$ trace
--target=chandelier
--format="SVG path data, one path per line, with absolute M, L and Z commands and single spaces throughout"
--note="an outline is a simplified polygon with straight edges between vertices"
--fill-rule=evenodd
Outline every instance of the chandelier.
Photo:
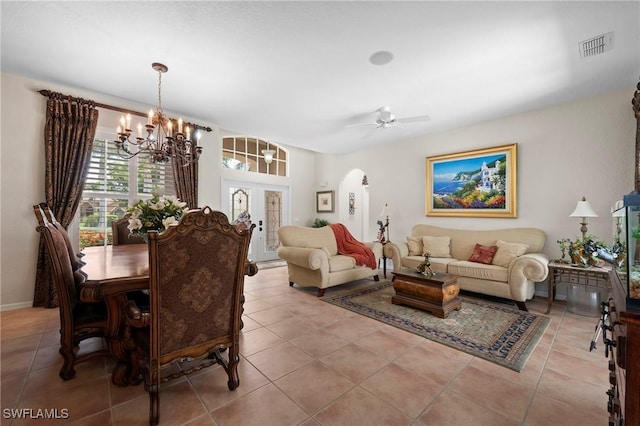
M 152 68 L 158 72 L 158 105 L 155 112 L 150 109 L 145 127 L 146 136 L 143 132 L 143 127 L 141 123 L 137 123 L 137 135 L 133 141 L 131 137 L 131 115 L 122 116 L 117 131 L 118 138 L 115 142 L 119 154 L 122 158 L 129 159 L 141 154 L 149 155 L 153 163 L 166 163 L 171 159 L 181 165 L 186 166 L 198 160 L 203 148 L 197 145 L 201 136 L 198 130 L 195 143 L 191 139 L 192 135 L 190 126 L 184 126 L 181 117 L 177 122 L 177 128 L 175 128 L 172 120 L 165 115 L 162 107 L 161 92 L 161 80 L 162 74 L 168 71 L 168 67 L 160 63 L 152 63 Z M 136 147 L 132 151 L 129 146 Z

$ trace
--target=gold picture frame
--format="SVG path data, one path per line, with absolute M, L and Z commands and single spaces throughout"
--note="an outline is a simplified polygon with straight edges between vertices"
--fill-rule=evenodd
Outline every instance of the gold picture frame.
M 333 213 L 335 209 L 334 204 L 335 193 L 332 189 L 331 191 L 320 191 L 316 192 L 316 211 L 319 213 Z
M 426 182 L 425 215 L 432 216 L 484 217 L 499 218 L 517 218 L 516 192 L 517 160 L 517 143 L 513 144 L 431 157 L 426 157 Z

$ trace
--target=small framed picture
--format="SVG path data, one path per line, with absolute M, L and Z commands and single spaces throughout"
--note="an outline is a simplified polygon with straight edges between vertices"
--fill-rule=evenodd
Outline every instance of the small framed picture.
M 318 213 L 334 213 L 334 191 L 320 191 L 316 193 L 316 204 Z

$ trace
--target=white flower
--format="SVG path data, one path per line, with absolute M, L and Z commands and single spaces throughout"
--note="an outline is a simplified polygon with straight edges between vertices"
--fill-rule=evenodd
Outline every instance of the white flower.
M 133 218 L 133 217 L 129 219 L 129 223 L 127 227 L 128 228 L 130 232 L 141 228 L 142 226 L 142 222 L 137 218 Z
M 152 210 L 156 210 L 159 211 L 164 209 L 164 203 L 161 199 L 161 201 L 156 202 L 158 203 L 149 202 L 149 206 Z
M 177 223 L 177 221 L 175 217 L 174 216 L 170 216 L 162 220 L 162 223 L 165 229 L 166 229 L 171 225 Z
M 161 197 L 164 195 L 164 191 L 163 188 L 157 187 L 152 191 L 152 195 L 155 197 Z
M 176 197 L 166 197 L 167 202 L 174 207 L 180 209 L 187 207 L 187 203 L 183 202 L 185 201 L 181 201 Z

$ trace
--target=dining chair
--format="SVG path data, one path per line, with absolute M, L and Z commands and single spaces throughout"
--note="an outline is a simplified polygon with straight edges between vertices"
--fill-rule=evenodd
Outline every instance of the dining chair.
M 64 227 L 58 222 L 48 204 L 43 202 L 33 206 L 34 212 L 40 226 L 50 223 L 60 232 L 65 242 L 69 254 L 73 272 L 77 274 L 79 273 L 86 278 L 86 274 L 80 270 L 85 264 L 81 259 L 84 253 L 80 252 L 76 252 L 74 248 L 68 233 Z
M 142 237 L 138 235 L 131 235 L 129 229 L 127 228 L 129 223 L 130 213 L 126 213 L 121 219 L 112 222 L 112 241 L 114 246 L 118 245 L 131 244 L 147 244 Z
M 159 420 L 159 388 L 161 383 L 215 364 L 221 364 L 228 377 L 227 386 L 232 391 L 239 386 L 237 367 L 239 360 L 239 336 L 241 321 L 244 280 L 245 273 L 256 272 L 255 263 L 246 258 L 254 225 L 242 230 L 231 224 L 224 213 L 204 207 L 186 213 L 179 222 L 160 234 L 154 231 L 149 232 L 150 307 L 147 313 L 130 301 L 125 309 L 136 348 L 132 355 L 132 363 L 140 368 L 150 399 L 149 424 L 157 424 Z M 180 368 L 168 368 L 178 362 Z
M 80 343 L 87 339 L 96 337 L 104 338 L 106 333 L 107 319 L 107 311 L 105 302 L 85 303 L 79 300 L 79 285 L 84 279 L 83 275 L 74 272 L 71 261 L 72 257 L 67 248 L 67 243 L 63 234 L 52 222 L 47 221 L 38 225 L 37 230 L 44 236 L 46 251 L 50 259 L 52 276 L 58 299 L 60 318 L 60 347 L 59 352 L 62 356 L 64 361 L 59 373 L 60 378 L 68 381 L 76 376 L 75 365 L 95 357 L 109 355 L 102 341 L 98 349 L 80 351 Z

